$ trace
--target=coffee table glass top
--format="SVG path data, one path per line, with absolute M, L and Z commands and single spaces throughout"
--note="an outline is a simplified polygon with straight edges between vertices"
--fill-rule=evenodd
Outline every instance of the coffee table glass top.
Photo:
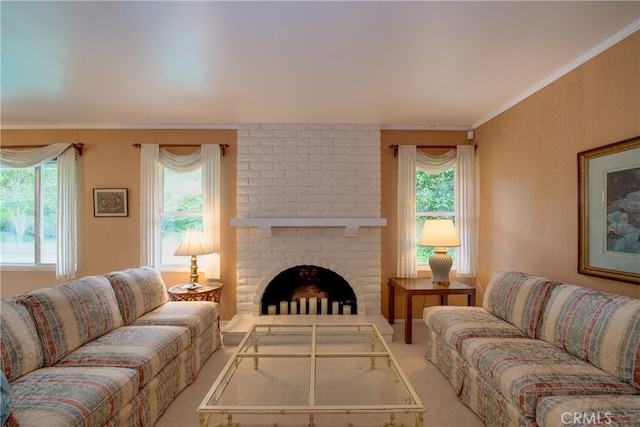
M 201 426 L 206 426 L 212 414 L 226 414 L 228 418 L 235 414 L 308 414 L 312 420 L 314 415 L 326 413 L 335 414 L 389 414 L 414 414 L 415 425 L 421 425 L 424 409 L 416 393 L 402 371 L 375 324 L 299 324 L 295 325 L 256 325 L 252 326 L 198 408 Z

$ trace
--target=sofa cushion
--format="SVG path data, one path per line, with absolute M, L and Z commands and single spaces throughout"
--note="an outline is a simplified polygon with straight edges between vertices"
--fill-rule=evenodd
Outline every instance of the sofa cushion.
M 22 426 L 101 426 L 119 410 L 135 398 L 139 385 L 135 370 L 116 368 L 100 368 L 84 367 L 72 368 L 46 367 L 23 376 L 11 384 L 11 410 L 17 422 Z
M 137 318 L 163 304 L 169 300 L 167 289 L 159 271 L 151 267 L 141 267 L 128 269 L 121 271 L 109 273 L 107 277 L 111 283 L 115 292 L 125 324 L 129 324 Z
M 511 402 L 520 408 L 521 412 L 528 417 L 535 418 L 538 402 L 543 396 L 558 395 L 592 395 L 639 394 L 637 389 L 615 377 L 585 362 L 546 342 L 539 340 L 516 338 L 497 339 L 493 338 L 479 338 L 464 340 L 462 358 L 490 382 Z
M 178 301 L 174 302 L 168 302 L 136 319 L 131 325 L 143 326 L 146 325 L 170 325 L 188 327 L 191 333 L 191 339 L 194 340 L 202 335 L 207 328 L 217 321 L 219 314 L 219 307 L 217 303 L 205 301 Z
M 541 334 L 542 339 L 635 386 L 640 389 L 640 300 L 573 285 L 562 285 L 554 290 L 545 313 Z
M 43 365 L 43 354 L 41 344 L 35 326 L 27 308 L 12 298 L 0 299 L 0 348 L 2 371 L 10 382 L 25 374 L 39 368 Z
M 545 278 L 514 271 L 499 271 L 493 274 L 487 286 L 483 301 L 483 308 L 498 317 L 512 324 L 518 328 L 530 338 L 537 338 L 544 310 L 552 289 L 559 284 Z
M 539 427 L 583 427 L 600 425 L 610 427 L 623 427 L 640 426 L 640 396 L 601 396 L 554 396 L 543 398 L 538 405 L 536 421 Z
M 88 342 L 116 328 L 121 327 L 123 323 L 113 289 L 107 279 L 102 276 L 90 276 L 62 284 L 29 292 L 20 296 L 20 301 L 28 307 L 35 322 L 40 338 L 44 352 L 44 366 L 51 366 L 71 351 Z
M 191 342 L 190 332 L 187 328 L 175 326 L 126 326 L 117 329 L 86 344 L 72 352 L 59 361 L 58 366 L 65 366 L 122 367 L 137 370 L 141 388 L 163 369 L 166 364 L 188 347 Z
M 425 324 L 453 348 L 460 352 L 462 342 L 466 339 L 484 337 L 509 338 L 527 338 L 521 330 L 507 322 L 497 317 L 480 307 L 433 306 L 425 308 L 423 312 L 423 320 Z

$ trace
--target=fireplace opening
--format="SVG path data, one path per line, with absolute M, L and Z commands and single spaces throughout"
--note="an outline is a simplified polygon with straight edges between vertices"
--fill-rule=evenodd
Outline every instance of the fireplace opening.
M 310 265 L 300 265 L 283 271 L 274 277 L 265 289 L 261 301 L 260 313 L 264 315 L 271 314 L 357 314 L 357 301 L 353 289 L 343 277 L 331 270 L 322 267 Z

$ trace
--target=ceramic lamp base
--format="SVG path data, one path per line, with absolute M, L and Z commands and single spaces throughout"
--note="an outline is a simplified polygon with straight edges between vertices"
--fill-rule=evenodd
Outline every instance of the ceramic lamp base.
M 450 284 L 449 277 L 449 273 L 452 266 L 452 258 L 447 252 L 445 248 L 435 248 L 434 252 L 429 259 L 429 263 L 432 273 L 432 282 L 437 285 L 443 286 L 447 286 Z

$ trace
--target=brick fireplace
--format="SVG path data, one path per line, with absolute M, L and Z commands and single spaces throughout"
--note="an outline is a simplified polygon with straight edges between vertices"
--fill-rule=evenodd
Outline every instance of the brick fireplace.
M 305 265 L 330 270 L 346 280 L 355 292 L 357 308 L 349 321 L 376 321 L 380 327 L 389 326 L 381 315 L 381 227 L 387 224 L 381 217 L 380 125 L 361 124 L 238 124 L 237 159 L 237 218 L 232 221 L 237 237 L 237 314 L 226 326 L 225 340 L 241 323 L 253 322 L 286 321 L 284 315 L 272 320 L 261 312 L 261 299 L 268 284 L 278 275 L 288 269 Z

